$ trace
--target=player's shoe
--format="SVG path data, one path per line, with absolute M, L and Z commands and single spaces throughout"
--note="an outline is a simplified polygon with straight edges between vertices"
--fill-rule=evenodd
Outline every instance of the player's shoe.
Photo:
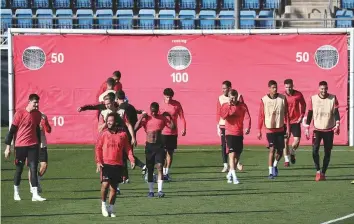
M 290 167 L 290 163 L 288 162 L 284 162 L 284 167 Z
M 277 167 L 273 167 L 273 176 L 276 177 L 278 176 L 278 168 Z
M 142 169 L 142 175 L 145 175 L 147 173 L 147 169 L 146 164 Z
M 233 179 L 233 184 L 239 184 L 240 183 L 237 178 L 235 179 Z
M 292 164 L 295 164 L 296 163 L 296 159 L 295 155 L 291 154 L 290 158 L 291 156 L 290 160 Z
M 224 173 L 228 171 L 228 167 L 224 166 L 221 172 Z
M 166 181 L 172 181 L 171 176 L 170 178 L 169 174 L 167 174 L 163 176 L 163 179 Z
M 317 182 L 321 180 L 321 173 L 319 172 L 317 172 L 315 177 L 315 181 L 317 181 Z
M 325 181 L 326 179 L 326 177 L 324 173 L 321 173 L 320 176 L 320 181 Z
M 148 194 L 148 198 L 149 196 L 150 198 L 154 197 L 154 192 L 149 192 Z
M 276 178 L 272 175 L 274 174 L 269 174 L 268 179 L 274 179 Z
M 101 211 L 103 216 L 106 217 L 110 216 L 109 215 L 108 211 L 107 210 L 107 206 L 103 204 L 101 207 Z
M 161 191 L 158 192 L 158 197 L 161 198 L 163 198 L 165 195 L 166 194 Z
M 121 192 L 119 186 L 116 191 L 116 195 L 121 195 Z
M 130 182 L 129 178 L 125 180 L 125 184 L 129 184 Z
M 115 218 L 117 216 L 113 213 L 110 213 L 110 217 Z
M 113 208 L 109 206 L 108 209 L 108 213 L 110 217 L 115 218 L 116 216 L 114 213 Z
M 32 201 L 46 201 L 46 199 L 38 195 L 33 195 L 32 197 Z
M 354 180 L 350 182 L 352 183 L 350 184 L 354 184 Z
M 239 163 L 237 164 L 237 168 L 239 171 L 243 171 L 243 165 Z
M 231 184 L 232 182 L 232 175 L 230 174 L 228 174 L 226 175 L 227 183 Z
M 21 199 L 18 193 L 14 193 L 14 200 L 16 201 L 20 201 Z

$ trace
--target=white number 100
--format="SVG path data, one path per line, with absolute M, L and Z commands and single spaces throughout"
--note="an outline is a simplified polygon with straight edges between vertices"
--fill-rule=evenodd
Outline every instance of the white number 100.
M 189 79 L 188 74 L 189 73 L 172 73 L 171 78 L 172 76 L 172 81 L 175 82 L 179 83 L 182 82 L 186 82 L 184 83 L 188 82 Z

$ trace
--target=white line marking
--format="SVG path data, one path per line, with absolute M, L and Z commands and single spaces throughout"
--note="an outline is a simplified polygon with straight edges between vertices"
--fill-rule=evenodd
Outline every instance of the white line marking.
M 323 224 L 327 224 L 334 223 L 338 221 L 344 220 L 349 218 L 354 217 L 354 213 L 348 215 L 332 220 L 330 220 L 326 222 L 320 223 Z

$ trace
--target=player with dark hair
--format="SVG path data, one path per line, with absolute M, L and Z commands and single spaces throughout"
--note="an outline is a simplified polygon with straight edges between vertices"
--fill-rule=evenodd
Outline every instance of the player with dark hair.
M 268 161 L 269 167 L 269 174 L 268 179 L 274 179 L 278 174 L 277 163 L 275 162 L 280 160 L 282 156 L 283 150 L 285 146 L 285 142 L 284 137 L 288 138 L 288 134 L 290 130 L 288 108 L 287 101 L 285 96 L 277 92 L 277 82 L 271 79 L 268 83 L 269 90 L 269 94 L 262 97 L 260 105 L 259 114 L 258 127 L 259 131 L 257 137 L 260 141 L 262 138 L 262 131 L 263 125 L 265 126 L 268 143 L 269 153 L 269 157 Z M 285 128 L 285 123 L 286 125 L 286 131 Z
M 177 128 L 172 129 L 168 126 L 165 127 L 162 132 L 163 136 L 163 140 L 165 149 L 167 153 L 166 156 L 166 160 L 163 171 L 165 180 L 171 180 L 169 173 L 172 164 L 173 158 L 173 154 L 177 147 L 178 130 L 177 125 L 177 119 L 179 116 L 183 124 L 183 128 L 181 132 L 182 136 L 186 136 L 186 122 L 182 106 L 179 102 L 173 99 L 174 95 L 174 91 L 170 88 L 166 88 L 163 92 L 164 97 L 164 101 L 161 105 L 160 110 L 162 112 L 168 112 L 171 116 L 173 121 Z
M 317 171 L 315 179 L 317 181 L 327 180 L 325 175 L 330 162 L 331 152 L 333 145 L 334 134 L 339 135 L 340 131 L 340 115 L 338 110 L 339 104 L 336 96 L 328 93 L 328 85 L 326 81 L 321 81 L 319 84 L 319 94 L 313 95 L 310 99 L 308 103 L 309 108 L 308 109 L 307 118 L 304 118 L 305 134 L 307 139 L 310 139 L 309 127 L 313 118 L 313 123 L 314 129 L 312 137 L 313 156 L 313 160 Z M 324 151 L 324 155 L 322 171 L 321 173 L 319 152 L 320 144 L 323 139 Z
M 243 150 L 243 123 L 245 119 L 248 120 L 248 124 L 244 134 L 248 135 L 250 133 L 251 123 L 251 118 L 246 104 L 238 101 L 238 92 L 232 88 L 229 92 L 229 102 L 223 104 L 220 110 L 220 115 L 225 121 L 225 127 L 226 141 L 229 151 L 229 165 L 230 167 L 228 175 L 227 174 L 228 183 L 238 184 L 239 182 L 237 178 L 235 168 L 240 158 L 241 154 Z
M 290 152 L 291 158 L 291 164 L 295 164 L 296 161 L 295 152 L 299 145 L 301 137 L 301 124 L 305 114 L 306 110 L 306 103 L 302 93 L 294 89 L 293 79 L 286 79 L 284 82 L 285 88 L 285 92 L 284 94 L 287 100 L 288 106 L 289 119 L 290 127 L 290 132 L 289 134 L 293 136 L 293 142 L 291 146 Z M 283 151 L 285 160 L 284 165 L 285 167 L 289 167 L 289 141 L 290 135 L 289 138 L 285 138 L 285 147 Z
M 154 167 L 155 165 L 158 172 L 158 197 L 164 197 L 165 195 L 162 191 L 163 179 L 163 167 L 165 160 L 166 152 L 164 148 L 162 137 L 162 131 L 167 125 L 172 131 L 175 127 L 174 122 L 172 117 L 167 111 L 162 114 L 159 113 L 159 103 L 153 102 L 150 106 L 150 114 L 143 113 L 143 114 L 138 121 L 135 126 L 135 131 L 139 131 L 139 128 L 144 127 L 146 134 L 146 144 L 145 149 L 146 159 L 146 163 L 148 170 L 148 180 L 149 190 L 148 197 L 154 197 L 154 190 L 153 186 L 154 184 L 153 177 Z
M 106 120 L 107 128 L 102 132 L 98 138 L 95 149 L 95 157 L 97 168 L 97 172 L 100 172 L 101 176 L 101 193 L 102 207 L 101 205 L 102 215 L 105 217 L 111 216 L 112 217 L 117 217 L 114 213 L 114 206 L 116 198 L 117 190 L 116 191 L 119 181 L 121 180 L 123 164 L 123 151 L 125 151 L 131 163 L 131 168 L 134 169 L 135 163 L 131 145 L 125 130 L 117 126 L 117 120 L 120 116 L 114 112 L 108 114 Z M 110 189 L 109 200 L 109 206 L 107 211 L 106 200 L 108 192 L 108 188 Z
M 38 193 L 38 177 L 37 172 L 39 157 L 40 130 L 41 114 L 38 110 L 39 102 L 40 97 L 36 94 L 30 94 L 26 108 L 18 110 L 14 115 L 14 119 L 5 140 L 6 148 L 4 153 L 6 158 L 9 158 L 11 151 L 11 143 L 15 137 L 15 161 L 16 169 L 14 177 L 14 201 L 20 201 L 21 199 L 19 193 L 19 186 L 21 181 L 21 177 L 26 160 L 27 158 L 27 164 L 30 168 L 32 189 L 32 201 L 45 201 L 46 199 L 41 197 Z
M 113 90 L 115 91 L 118 91 L 123 89 L 122 87 L 122 83 L 120 82 L 121 76 L 121 72 L 119 71 L 114 71 L 111 78 L 112 78 L 116 81 L 115 82 Z M 98 99 L 100 95 L 106 91 L 107 89 L 107 81 L 103 83 L 100 88 L 97 94 L 96 98 Z
M 106 107 L 103 101 L 97 104 L 89 104 L 82 106 L 77 109 L 78 112 L 80 112 L 88 110 L 98 110 L 97 118 L 99 119 L 101 111 L 106 109 Z M 106 96 L 110 97 L 108 98 L 114 101 L 115 99 L 115 93 L 113 92 L 109 92 Z M 113 106 L 118 107 L 118 105 L 115 101 Z
M 103 100 L 104 96 L 105 96 L 109 93 L 114 93 L 115 95 L 116 91 L 114 89 L 116 81 L 112 78 L 111 77 L 107 79 L 106 84 L 106 91 L 105 91 L 99 96 L 98 101 L 99 102 L 103 102 Z
M 217 127 L 217 133 L 221 138 L 221 146 L 222 158 L 224 166 L 221 172 L 227 172 L 228 168 L 227 155 L 227 146 L 225 136 L 225 121 L 220 115 L 220 110 L 222 105 L 229 102 L 229 92 L 232 86 L 231 82 L 227 80 L 222 83 L 222 90 L 223 94 L 218 97 L 216 113 Z M 244 102 L 243 98 L 241 94 L 239 94 L 237 100 L 240 102 Z M 242 170 L 243 168 L 242 164 L 238 163 L 238 165 L 237 163 L 238 169 Z

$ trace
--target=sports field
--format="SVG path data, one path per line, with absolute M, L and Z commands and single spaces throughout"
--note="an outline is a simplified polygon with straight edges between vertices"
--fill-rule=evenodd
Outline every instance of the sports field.
M 20 192 L 22 202 L 13 202 L 13 183 L 14 167 L 12 161 L 5 161 L 2 154 L 1 177 L 1 209 L 2 223 L 31 223 L 51 223 L 180 223 L 303 223 L 321 223 L 354 213 L 354 185 L 349 184 L 354 178 L 354 149 L 347 147 L 335 147 L 327 176 L 328 180 L 324 182 L 314 182 L 315 172 L 313 166 L 311 153 L 308 147 L 301 147 L 301 151 L 297 155 L 297 163 L 289 168 L 284 168 L 281 161 L 279 175 L 276 180 L 268 180 L 267 151 L 261 147 L 247 147 L 242 156 L 245 171 L 237 173 L 241 184 L 235 185 L 226 183 L 225 174 L 221 173 L 221 154 L 217 146 L 199 147 L 183 147 L 176 153 L 175 162 L 171 170 L 172 182 L 164 184 L 165 198 L 147 198 L 148 186 L 143 182 L 139 168 L 129 172 L 132 183 L 121 185 L 122 194 L 117 198 L 116 209 L 117 218 L 104 218 L 101 214 L 100 190 L 99 176 L 95 171 L 95 167 L 92 146 L 50 146 L 49 151 L 49 168 L 42 182 L 43 190 L 42 196 L 48 199 L 44 202 L 32 202 L 27 177 L 27 169 L 23 174 L 24 179 L 21 185 Z M 354 224 L 354 217 L 336 223 L 345 224 Z M 136 153 L 139 158 L 143 159 L 143 151 L 138 149 Z M 2 142 L 4 136 L 2 131 Z

